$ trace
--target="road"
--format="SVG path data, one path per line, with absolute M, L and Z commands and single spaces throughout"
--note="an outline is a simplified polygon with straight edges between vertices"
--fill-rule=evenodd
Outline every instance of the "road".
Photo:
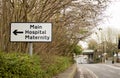
M 83 74 L 81 75 L 85 77 L 84 78 L 120 78 L 120 67 L 113 66 L 112 64 L 78 64 L 78 72 L 76 73 L 76 77 L 74 78 L 81 78 L 83 77 L 80 77 L 80 73 Z

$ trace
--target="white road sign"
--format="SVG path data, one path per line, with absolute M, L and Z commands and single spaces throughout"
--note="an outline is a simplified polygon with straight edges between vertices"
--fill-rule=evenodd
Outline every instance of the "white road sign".
M 52 40 L 52 24 L 50 23 L 11 23 L 11 36 L 10 41 L 15 42 L 51 42 Z

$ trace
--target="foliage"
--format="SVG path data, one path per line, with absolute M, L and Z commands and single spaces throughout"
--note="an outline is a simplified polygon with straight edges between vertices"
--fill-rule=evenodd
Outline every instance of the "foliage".
M 29 55 L 18 53 L 13 53 L 9 54 L 11 53 L 5 54 L 7 53 L 1 53 L 0 51 L 0 77 L 5 78 L 41 78 L 42 76 L 42 71 L 41 69 L 39 60 L 38 60 L 39 58 L 35 56 L 31 57 Z
M 47 65 L 46 63 L 47 67 L 45 69 L 45 73 L 44 78 L 51 78 L 55 75 L 61 72 L 62 72 L 69 67 L 72 63 L 70 58 L 61 56 L 57 57 L 59 56 L 55 56 L 54 59 L 55 59 L 53 63 L 52 61 L 52 63 Z
M 81 54 L 82 53 L 82 49 L 81 46 L 77 45 L 76 45 L 74 49 L 74 53 L 77 55 Z
M 88 45 L 88 49 L 91 49 L 96 50 L 97 48 L 98 43 L 93 39 L 91 39 L 90 41 L 89 39 Z
M 101 58 L 97 58 L 99 57 L 95 58 L 94 57 L 94 62 L 97 63 L 101 62 Z
M 38 56 L 34 55 L 35 56 L 30 56 L 26 54 L 18 53 L 6 53 L 0 52 L 0 77 L 5 78 L 50 78 L 55 75 L 63 71 L 69 67 L 72 63 L 72 62 L 71 58 L 60 56 L 54 56 L 48 57 L 51 59 L 46 59 L 46 58 L 42 60 L 42 56 L 40 59 Z
M 51 54 L 47 54 L 45 53 L 40 55 L 41 61 L 41 66 L 43 71 L 44 69 L 44 78 L 50 78 L 55 75 L 62 72 L 70 66 L 71 66 L 72 63 L 73 65 L 73 61 L 71 57 L 61 56 Z

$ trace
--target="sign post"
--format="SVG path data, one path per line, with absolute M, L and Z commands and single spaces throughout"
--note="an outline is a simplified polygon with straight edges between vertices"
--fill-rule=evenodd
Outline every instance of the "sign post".
M 29 45 L 29 53 L 32 57 L 33 53 L 33 43 L 30 42 Z
M 33 54 L 32 50 L 33 52 L 33 43 L 31 42 L 51 42 L 52 40 L 52 24 L 50 23 L 11 23 L 11 28 L 10 41 L 13 42 L 29 42 L 29 54 L 31 55 Z

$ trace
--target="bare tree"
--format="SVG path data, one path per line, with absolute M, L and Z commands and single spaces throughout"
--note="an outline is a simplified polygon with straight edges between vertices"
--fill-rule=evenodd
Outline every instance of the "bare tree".
M 1 0 L 0 7 L 0 22 L 1 20 L 0 29 L 0 37 L 1 43 L 0 41 L 1 47 L 0 45 L 1 50 L 8 52 L 12 51 L 27 52 L 28 50 L 28 43 L 12 43 L 9 41 L 10 35 L 9 37 L 10 28 L 9 24 L 12 22 L 52 22 L 53 24 L 53 41 L 50 43 L 34 43 L 34 50 L 37 54 L 45 52 L 46 53 L 50 53 L 62 55 L 68 55 L 72 52 L 74 47 L 79 41 L 80 40 L 86 37 L 92 33 L 90 30 L 92 30 L 98 23 L 101 18 L 100 17 L 104 10 L 106 6 L 107 0 L 98 0 L 94 1 L 88 0 L 82 0 L 75 2 L 72 0 Z

